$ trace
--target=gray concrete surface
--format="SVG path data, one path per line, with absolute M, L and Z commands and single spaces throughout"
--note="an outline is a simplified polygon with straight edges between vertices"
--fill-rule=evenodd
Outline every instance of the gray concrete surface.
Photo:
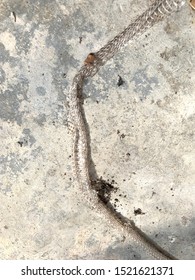
M 67 93 L 73 77 L 89 52 L 97 50 L 126 26 L 137 15 L 146 9 L 151 1 L 117 0 L 100 1 L 88 0 L 5 0 L 0 2 L 0 159 L 0 259 L 150 259 L 130 238 L 124 239 L 122 234 L 109 226 L 101 216 L 92 211 L 81 197 L 81 190 L 77 188 L 72 176 L 71 167 L 71 137 L 67 128 Z M 184 259 L 195 259 L 195 83 L 195 13 L 186 5 L 181 11 L 160 23 L 128 46 L 107 63 L 93 79 L 88 82 L 85 88 L 85 110 L 91 133 L 92 155 L 98 175 L 113 183 L 117 190 L 112 199 L 121 213 L 134 220 L 136 224 L 160 245 L 179 258 Z M 124 80 L 124 84 L 117 87 L 118 75 Z M 135 214 L 140 207 L 140 215 Z

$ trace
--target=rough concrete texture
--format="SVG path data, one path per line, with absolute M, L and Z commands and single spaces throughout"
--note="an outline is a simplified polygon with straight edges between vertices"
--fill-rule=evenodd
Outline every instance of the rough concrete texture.
M 71 168 L 71 136 L 67 128 L 67 114 L 68 110 L 67 95 L 72 79 L 89 52 L 96 51 L 146 9 L 151 1 L 133 0 L 108 0 L 104 1 L 84 0 L 5 0 L 0 2 L 0 149 L 0 259 L 150 259 L 129 237 L 125 239 L 122 233 L 111 227 L 104 218 L 91 210 L 83 198 L 73 178 Z M 118 210 L 129 218 L 160 245 L 177 257 L 183 259 L 195 259 L 195 74 L 195 14 L 187 4 L 182 10 L 157 25 L 131 43 L 106 64 L 93 79 L 88 81 L 84 89 L 85 97 L 84 105 L 91 135 L 92 156 L 99 176 L 112 183 L 118 190 L 111 197 Z M 119 74 L 124 82 L 118 87 Z

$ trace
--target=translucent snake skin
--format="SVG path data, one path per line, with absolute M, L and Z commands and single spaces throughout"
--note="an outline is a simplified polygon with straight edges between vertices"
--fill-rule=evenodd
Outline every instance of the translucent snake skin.
M 185 4 L 185 0 L 156 0 L 148 9 L 126 28 L 98 51 L 94 53 L 89 54 L 80 70 L 77 73 L 74 78 L 69 94 L 69 120 L 73 141 L 73 165 L 74 175 L 79 187 L 84 195 L 91 208 L 107 220 L 109 224 L 120 231 L 122 230 L 124 235 L 128 238 L 132 238 L 144 250 L 152 257 L 155 259 L 176 259 L 146 237 L 132 222 L 127 219 L 121 219 L 113 209 L 99 197 L 97 192 L 92 185 L 92 179 L 90 175 L 90 165 L 89 154 L 90 149 L 85 118 L 84 109 L 82 103 L 82 97 L 83 82 L 87 77 L 91 77 L 95 75 L 101 66 L 102 66 L 130 41 L 164 18 L 172 13 L 177 11 Z

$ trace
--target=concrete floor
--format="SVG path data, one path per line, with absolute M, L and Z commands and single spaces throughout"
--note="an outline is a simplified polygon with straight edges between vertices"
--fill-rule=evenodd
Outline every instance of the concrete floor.
M 81 190 L 77 188 L 72 175 L 71 166 L 71 137 L 67 128 L 67 114 L 68 110 L 67 95 L 72 79 L 89 52 L 96 51 L 146 9 L 151 1 L 133 0 L 108 0 L 104 1 L 84 0 L 3 0 L 0 4 L 0 161 L 0 259 L 150 259 L 129 237 L 125 239 L 121 233 L 110 227 L 103 218 L 92 211 L 81 197 Z M 118 189 L 111 198 L 120 212 L 131 219 L 147 234 L 172 254 L 181 259 L 195 259 L 195 58 L 195 14 L 187 4 L 182 10 L 157 25 L 129 45 L 108 62 L 93 79 L 89 80 L 85 88 L 85 109 L 91 135 L 92 155 L 98 175 L 110 182 Z M 118 74 L 123 79 L 123 84 L 118 86 Z

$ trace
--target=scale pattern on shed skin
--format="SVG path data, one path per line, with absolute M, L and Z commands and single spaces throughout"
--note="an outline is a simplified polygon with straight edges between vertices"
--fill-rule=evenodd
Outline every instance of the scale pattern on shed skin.
M 74 175 L 79 186 L 92 209 L 107 219 L 108 222 L 114 227 L 122 230 L 125 235 L 131 238 L 136 242 L 151 256 L 156 259 L 175 259 L 175 258 L 158 246 L 154 244 L 137 228 L 136 228 L 132 222 L 126 219 L 121 219 L 117 213 L 106 203 L 99 196 L 97 192 L 92 185 L 92 178 L 90 178 L 89 165 L 89 147 L 84 110 L 81 98 L 83 85 L 83 81 L 88 77 L 95 75 L 101 66 L 102 66 L 133 38 L 138 36 L 168 15 L 179 10 L 185 2 L 184 0 L 157 0 L 141 15 L 132 23 L 120 33 L 99 50 L 95 53 L 90 53 L 84 62 L 84 64 L 75 76 L 70 90 L 69 101 L 70 111 L 69 116 L 69 120 L 71 128 L 73 141 L 73 163 Z

